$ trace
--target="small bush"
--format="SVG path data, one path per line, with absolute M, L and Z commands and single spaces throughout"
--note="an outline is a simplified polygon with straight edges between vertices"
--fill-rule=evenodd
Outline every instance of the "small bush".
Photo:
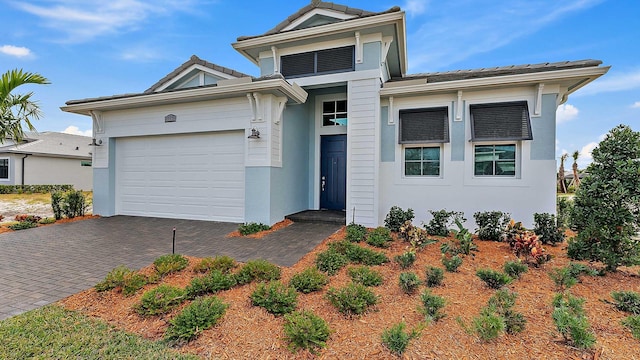
M 554 245 L 563 241 L 564 241 L 564 232 L 561 228 L 561 226 L 557 223 L 555 215 L 547 213 L 535 213 L 534 216 L 534 233 L 539 236 L 540 240 L 543 244 L 550 244 Z
M 350 223 L 350 224 L 346 226 L 346 233 L 345 238 L 347 241 L 354 242 L 359 242 L 364 240 L 367 234 L 367 230 L 365 226 L 353 223 Z
M 46 217 L 39 220 L 38 223 L 43 225 L 52 224 L 56 222 L 56 219 L 51 217 Z
M 572 275 L 580 280 L 579 277 L 582 275 L 593 276 L 597 276 L 601 274 L 598 270 L 590 268 L 589 266 L 579 263 L 574 262 L 570 262 L 567 266 Z
M 558 197 L 556 202 L 557 222 L 558 227 L 565 228 L 569 227 L 570 223 L 570 218 L 573 205 L 573 201 L 565 197 Z
M 515 304 L 517 294 L 506 289 L 500 289 L 489 299 L 488 304 L 488 309 L 493 312 L 500 314 L 504 314 L 506 311 L 511 309 Z
M 480 315 L 473 320 L 473 329 L 478 336 L 485 341 L 494 339 L 504 332 L 511 334 L 515 334 L 524 330 L 526 324 L 526 320 L 523 315 L 512 310 L 518 295 L 506 289 L 500 289 L 489 300 L 487 306 L 482 309 Z
M 145 275 L 135 272 L 130 272 L 124 276 L 122 285 L 121 286 L 123 295 L 128 296 L 135 294 L 138 290 L 142 288 L 149 283 L 149 279 Z
M 414 218 L 414 211 L 410 208 L 405 211 L 401 208 L 397 206 L 392 206 L 384 221 L 386 227 L 390 230 L 395 232 L 399 231 L 401 226 L 407 221 L 412 221 Z
M 326 322 L 322 318 L 307 310 L 302 310 L 285 315 L 285 322 L 284 327 L 285 337 L 290 344 L 290 348 L 293 352 L 298 349 L 308 349 L 311 353 L 316 354 L 317 348 L 324 348 L 331 331 Z
M 402 291 L 407 294 L 411 294 L 415 292 L 417 288 L 421 283 L 420 279 L 418 277 L 415 273 L 411 272 L 404 272 L 399 275 L 399 285 Z
M 290 280 L 289 285 L 297 290 L 305 294 L 320 290 L 329 282 L 327 275 L 321 272 L 315 267 L 310 267 L 303 270 L 303 271 L 292 276 Z
M 192 299 L 198 296 L 230 289 L 237 284 L 235 276 L 230 274 L 226 274 L 219 270 L 214 270 L 204 277 L 197 277 L 192 279 L 189 285 L 185 288 L 186 296 Z
M 158 275 L 163 276 L 172 273 L 180 271 L 187 267 L 188 263 L 187 259 L 181 255 L 177 254 L 170 254 L 161 256 L 154 261 L 154 265 Z
M 478 247 L 473 241 L 473 236 L 462 224 L 459 220 L 456 220 L 457 229 L 452 230 L 456 242 L 450 243 L 443 243 L 441 246 L 441 252 L 452 255 L 460 254 L 465 255 L 470 255 L 472 251 L 478 251 Z
M 163 314 L 170 311 L 181 304 L 184 299 L 184 292 L 182 289 L 164 284 L 144 293 L 139 303 L 134 306 L 134 310 L 139 314 L 145 316 Z
M 503 270 L 506 274 L 515 279 L 520 277 L 522 274 L 527 272 L 529 267 L 525 264 L 519 261 L 507 261 L 503 266 Z
M 327 250 L 319 253 L 318 253 L 316 258 L 315 263 L 318 269 L 330 275 L 334 275 L 342 268 L 348 264 L 349 260 L 344 254 L 342 254 L 331 248 Z
M 640 293 L 632 291 L 615 291 L 610 294 L 615 301 L 615 305 L 617 309 L 623 311 L 631 313 L 636 315 L 640 315 Z
M 238 228 L 239 233 L 244 236 L 256 233 L 263 231 L 269 230 L 271 227 L 267 225 L 260 223 L 251 222 L 249 223 L 241 224 Z
M 361 266 L 357 267 L 352 267 L 348 269 L 348 274 L 353 281 L 353 282 L 361 284 L 365 286 L 378 286 L 382 284 L 383 280 L 382 275 L 378 272 L 366 266 Z
M 556 268 L 552 270 L 549 274 L 550 277 L 554 282 L 559 290 L 565 290 L 571 287 L 580 282 L 579 277 L 584 274 L 594 276 L 598 274 L 598 271 L 591 269 L 587 266 L 579 263 L 571 262 L 568 266 L 561 268 Z
M 176 316 L 169 322 L 170 324 L 165 333 L 165 339 L 172 341 L 183 341 L 187 342 L 196 338 L 199 334 L 215 325 L 218 321 L 225 313 L 229 305 L 224 303 L 222 300 L 216 297 L 204 297 L 196 300 L 186 307 Z
M 640 340 L 640 315 L 634 315 L 636 316 L 631 316 L 624 318 L 621 322 L 621 324 L 630 329 L 634 338 Z
M 239 285 L 243 285 L 255 281 L 265 282 L 268 281 L 279 280 L 281 276 L 281 271 L 279 267 L 263 259 L 258 259 L 249 261 L 243 265 L 236 275 L 236 280 Z
M 64 215 L 68 218 L 74 218 L 78 216 L 84 216 L 87 206 L 86 202 L 86 198 L 81 190 L 70 190 L 63 195 L 62 204 L 62 211 Z
M 485 212 L 476 212 L 473 216 L 478 227 L 477 231 L 478 237 L 481 240 L 501 241 L 505 231 L 505 229 L 510 220 L 510 216 L 508 213 L 504 213 L 500 211 L 487 211 Z
M 456 255 L 449 257 L 443 255 L 442 259 L 442 263 L 445 267 L 446 271 L 451 272 L 456 272 L 458 268 L 462 265 L 463 260 L 457 255 Z
M 421 295 L 421 302 L 422 306 L 418 309 L 428 320 L 432 321 L 436 321 L 446 316 L 439 311 L 444 307 L 446 302 L 445 299 L 439 296 L 431 294 L 430 290 L 425 290 Z
M 59 191 L 55 191 L 51 192 L 51 204 L 53 213 L 56 220 L 60 220 L 63 216 L 62 205 L 63 196 L 64 198 L 63 192 Z
M 418 335 L 416 331 L 413 331 L 409 333 L 405 332 L 406 323 L 401 322 L 388 329 L 384 330 L 381 337 L 382 339 L 382 343 L 393 353 L 397 355 L 402 355 L 406 349 L 408 345 L 410 340 Z
M 507 274 L 503 273 L 490 269 L 480 269 L 476 271 L 476 275 L 482 280 L 486 283 L 486 285 L 493 289 L 499 289 L 504 286 L 510 283 L 513 279 L 509 276 Z
M 441 268 L 428 266 L 426 269 L 426 280 L 425 282 L 426 286 L 430 287 L 434 287 L 439 286 L 441 285 L 444 278 L 444 272 Z
M 595 337 L 589 329 L 589 324 L 582 307 L 584 299 L 574 297 L 570 295 L 557 294 L 554 298 L 553 303 L 554 309 L 552 317 L 557 329 L 566 341 L 570 342 L 575 346 L 582 349 L 592 348 L 595 343 Z
M 97 292 L 102 292 L 111 290 L 115 288 L 123 285 L 125 276 L 133 271 L 123 265 L 120 265 L 110 271 L 102 281 L 96 284 L 94 287 Z
M 22 221 L 6 226 L 10 229 L 16 231 L 33 228 L 37 227 L 37 223 L 30 221 Z
M 194 271 L 203 273 L 212 270 L 218 270 L 226 274 L 231 272 L 237 265 L 234 259 L 228 256 L 217 256 L 213 258 L 209 257 L 203 258 L 199 263 L 194 266 Z
M 281 315 L 292 312 L 294 310 L 297 303 L 297 293 L 293 287 L 286 286 L 279 281 L 273 281 L 267 284 L 261 282 L 254 292 L 250 296 L 253 305 L 262 307 L 269 312 L 275 315 Z
M 412 266 L 416 260 L 416 253 L 413 251 L 409 250 L 399 255 L 395 256 L 394 260 L 398 263 L 401 269 L 406 269 Z
M 475 332 L 482 340 L 487 341 L 492 340 L 496 338 L 502 334 L 506 329 L 506 325 L 504 319 L 500 316 L 494 313 L 486 311 L 483 311 L 479 316 L 473 319 L 473 328 Z
M 360 284 L 351 283 L 340 289 L 330 288 L 327 292 L 326 297 L 328 301 L 342 313 L 346 315 L 362 314 L 367 310 L 369 306 L 375 305 L 379 298 L 368 288 Z
M 526 320 L 523 314 L 516 312 L 512 310 L 507 310 L 502 314 L 505 324 L 505 331 L 509 334 L 515 334 L 523 331 L 526 324 Z
M 425 227 L 425 229 L 429 235 L 438 236 L 449 236 L 449 227 L 453 222 L 457 221 L 464 222 L 466 219 L 463 218 L 463 212 L 455 212 L 453 211 L 449 212 L 443 209 L 438 211 L 429 210 L 429 211 L 433 217 Z
M 392 240 L 390 230 L 384 227 L 378 227 L 371 231 L 366 238 L 366 243 L 372 246 L 380 248 L 387 248 Z
M 341 241 L 337 242 L 329 243 L 329 250 L 333 250 L 346 256 L 349 261 L 360 264 L 369 265 L 380 265 L 389 261 L 389 260 L 383 252 L 376 251 L 345 241 Z
M 414 226 L 411 221 L 407 221 L 400 227 L 398 235 L 401 239 L 411 244 L 412 250 L 421 249 L 433 243 L 437 242 L 436 240 L 430 239 L 428 237 L 427 231 L 421 228 Z

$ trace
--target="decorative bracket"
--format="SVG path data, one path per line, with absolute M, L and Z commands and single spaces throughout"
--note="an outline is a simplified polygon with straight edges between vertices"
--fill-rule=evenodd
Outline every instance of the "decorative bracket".
M 256 120 L 256 112 L 255 105 L 252 93 L 247 93 L 247 95 L 246 95 L 249 102 L 250 109 L 252 114 L 251 122 L 252 120 L 252 122 Z
M 392 125 L 395 124 L 394 118 L 393 115 L 394 112 L 393 107 L 394 98 L 393 97 L 389 97 L 388 102 L 389 100 L 388 113 L 388 125 Z
M 274 67 L 274 74 L 277 74 L 281 71 L 279 71 L 279 66 L 278 49 L 274 46 L 271 47 L 273 57 Z
M 94 132 L 97 133 L 104 133 L 103 123 L 102 114 L 100 111 L 95 111 L 91 110 L 90 112 L 92 119 Z
M 356 43 L 355 48 L 356 46 L 356 55 L 355 53 L 356 58 L 355 62 L 358 64 L 362 64 L 363 62 L 363 45 L 361 42 L 360 36 L 360 32 L 355 32 L 355 39 Z
M 386 65 L 386 59 L 391 45 L 393 41 L 393 37 L 389 36 L 390 37 L 384 37 L 382 41 L 383 48 L 382 51 L 382 63 L 385 63 Z
M 262 114 L 261 99 L 261 95 L 258 93 L 253 93 L 253 96 L 255 100 L 255 121 L 262 121 L 263 119 Z
M 282 118 L 283 112 L 286 106 L 287 98 L 278 98 L 277 101 L 277 109 L 276 116 L 274 119 L 274 124 L 278 125 L 279 124 L 280 124 Z
M 457 94 L 457 103 L 456 112 L 455 121 L 462 121 L 462 114 L 464 110 L 463 107 L 463 101 L 462 99 L 463 93 L 460 89 Z
M 537 87 L 536 100 L 534 112 L 533 116 L 541 116 L 542 104 L 542 97 L 543 93 L 544 85 L 543 83 L 539 83 Z

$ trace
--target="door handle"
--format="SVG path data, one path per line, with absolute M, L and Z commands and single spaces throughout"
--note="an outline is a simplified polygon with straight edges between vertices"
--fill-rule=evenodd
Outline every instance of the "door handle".
M 322 176 L 321 179 L 321 191 L 324 192 L 325 190 L 326 179 L 325 176 Z

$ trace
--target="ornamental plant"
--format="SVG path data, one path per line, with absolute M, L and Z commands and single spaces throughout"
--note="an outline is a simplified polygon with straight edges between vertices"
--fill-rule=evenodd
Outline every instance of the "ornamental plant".
M 229 305 L 225 303 L 220 299 L 216 297 L 207 297 L 197 299 L 182 310 L 179 314 L 169 321 L 169 326 L 166 331 L 165 335 L 165 339 L 176 342 L 187 342 L 193 340 L 204 331 L 214 326 L 225 313 Z
M 351 223 L 346 226 L 346 231 L 345 240 L 352 242 L 358 242 L 362 241 L 366 238 L 367 234 L 367 230 L 365 226 L 359 224 Z
M 463 212 L 447 211 L 444 209 L 437 211 L 429 210 L 429 212 L 433 218 L 424 226 L 426 231 L 429 235 L 438 236 L 449 236 L 449 226 L 453 223 L 458 222 L 462 222 L 466 221 L 463 216 Z
M 401 269 L 405 269 L 409 268 L 415 263 L 416 259 L 416 255 L 415 251 L 410 250 L 394 257 L 395 262 L 399 265 Z
M 397 206 L 392 206 L 384 221 L 386 227 L 391 231 L 398 232 L 403 224 L 408 221 L 412 221 L 415 217 L 412 209 L 410 208 L 405 211 L 401 208 Z
M 493 289 L 499 289 L 513 281 L 511 277 L 504 273 L 499 272 L 491 269 L 477 269 L 476 274 L 480 279 L 484 281 L 487 286 Z
M 317 267 L 308 267 L 301 272 L 296 274 L 291 277 L 289 284 L 290 286 L 303 293 L 309 293 L 320 290 L 327 284 L 329 280 L 327 275 L 319 271 Z
M 376 304 L 379 298 L 368 288 L 361 284 L 351 283 L 341 288 L 331 288 L 327 291 L 326 298 L 340 312 L 346 315 L 358 315 L 363 313 L 371 306 Z
M 326 321 L 312 312 L 313 311 L 303 310 L 284 315 L 285 321 L 284 328 L 285 338 L 290 343 L 289 348 L 293 351 L 300 349 L 307 349 L 313 354 L 317 354 L 317 349 L 326 347 L 326 342 L 330 335 L 331 331 Z
M 295 308 L 297 303 L 297 293 L 294 288 L 283 284 L 279 281 L 273 281 L 267 284 L 261 282 L 254 292 L 250 296 L 253 305 L 262 307 L 269 312 L 275 315 L 281 315 L 292 312 Z
M 390 230 L 385 227 L 377 227 L 370 232 L 366 237 L 366 243 L 372 246 L 380 248 L 385 248 L 389 247 L 389 244 L 392 240 Z
M 563 241 L 564 241 L 564 232 L 557 222 L 555 215 L 547 213 L 534 213 L 534 233 L 539 236 L 540 240 L 543 244 L 549 244 L 554 245 Z
M 181 304 L 185 298 L 185 294 L 182 289 L 169 285 L 163 284 L 144 293 L 139 303 L 134 306 L 134 310 L 139 314 L 145 316 L 164 314 L 172 310 Z
M 561 335 L 564 337 L 565 341 L 581 349 L 588 349 L 593 347 L 595 343 L 595 336 L 591 330 L 583 308 L 584 299 L 574 297 L 569 294 L 557 294 L 554 298 L 553 302 L 554 310 L 552 314 L 553 321 Z
M 399 285 L 402 291 L 407 294 L 412 294 L 416 291 L 418 286 L 422 283 L 416 274 L 412 272 L 404 272 L 399 275 Z
M 365 286 L 378 286 L 382 284 L 383 280 L 382 275 L 377 271 L 373 270 L 367 266 L 360 266 L 356 267 L 352 267 L 348 269 L 348 274 L 353 282 L 361 284 Z
M 238 265 L 232 257 L 226 256 L 207 257 L 202 259 L 199 263 L 195 265 L 193 269 L 195 272 L 199 272 L 204 273 L 213 270 L 218 270 L 224 273 L 230 273 Z
M 400 226 L 398 235 L 400 239 L 410 243 L 413 250 L 425 248 L 428 245 L 436 242 L 437 241 L 428 238 L 427 230 L 417 227 L 415 227 L 409 219 Z
M 185 257 L 179 254 L 166 254 L 168 255 L 163 255 L 154 260 L 154 266 L 159 276 L 164 276 L 175 272 L 180 271 L 187 267 L 188 261 Z
M 251 260 L 244 264 L 235 276 L 237 283 L 243 285 L 255 281 L 266 282 L 280 279 L 281 275 L 281 271 L 278 266 L 262 259 L 258 259 L 256 260 Z
M 408 345 L 410 340 L 418 336 L 418 331 L 414 330 L 410 332 L 405 331 L 406 324 L 404 322 L 400 322 L 388 329 L 385 329 L 381 337 L 383 345 L 384 345 L 393 353 L 397 355 L 402 355 L 405 351 Z
M 269 230 L 271 227 L 265 224 L 261 223 L 249 222 L 251 223 L 247 223 L 239 225 L 238 230 L 240 234 L 244 236 L 256 233 L 263 231 Z
M 500 211 L 487 211 L 483 212 L 477 212 L 473 215 L 478 228 L 476 231 L 480 240 L 484 240 L 501 241 L 506 227 L 510 219 L 510 215 L 508 213 L 504 213 Z

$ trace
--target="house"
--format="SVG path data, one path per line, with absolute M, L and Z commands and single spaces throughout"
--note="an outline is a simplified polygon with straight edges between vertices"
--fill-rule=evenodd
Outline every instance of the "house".
M 464 211 L 469 219 L 475 211 L 502 210 L 529 226 L 534 212 L 555 213 L 556 166 L 555 151 L 556 108 L 571 94 L 609 71 L 597 59 L 407 75 L 406 15 L 398 6 L 382 12 L 371 12 L 315 0 L 262 35 L 240 37 L 231 45 L 259 68 L 260 76 L 252 77 L 199 59 L 195 56 L 143 93 L 69 101 L 62 110 L 91 116 L 97 145 L 93 154 L 94 180 L 94 213 L 106 216 L 118 214 L 273 224 L 289 214 L 309 209 L 345 209 L 348 219 L 367 226 L 380 226 L 392 205 L 415 209 L 417 221 L 428 220 L 428 209 Z
M 18 143 L 6 138 L 0 146 L 0 185 L 73 185 L 75 189 L 84 190 L 91 190 L 93 184 L 92 157 L 91 153 L 93 149 L 88 145 L 91 141 L 90 137 L 55 132 L 25 133 L 23 140 Z

